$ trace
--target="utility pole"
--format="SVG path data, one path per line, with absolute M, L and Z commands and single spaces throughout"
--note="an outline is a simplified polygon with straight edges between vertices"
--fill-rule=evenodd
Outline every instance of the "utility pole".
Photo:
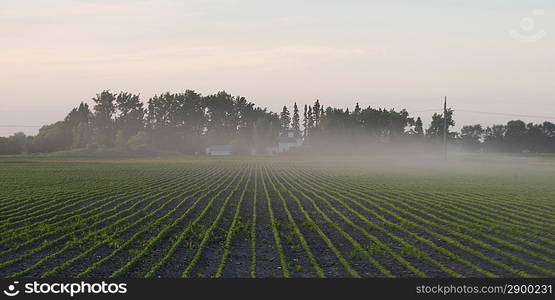
M 445 95 L 444 104 L 444 109 L 443 116 L 444 120 L 443 129 L 443 135 L 444 153 L 444 158 L 447 159 L 447 133 L 448 129 L 447 116 L 447 98 Z

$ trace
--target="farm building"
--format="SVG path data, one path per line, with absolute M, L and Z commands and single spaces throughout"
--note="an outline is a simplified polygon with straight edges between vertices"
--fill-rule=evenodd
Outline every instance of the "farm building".
M 284 153 L 289 152 L 291 148 L 301 147 L 303 144 L 303 139 L 300 132 L 296 130 L 291 129 L 287 129 L 282 132 L 282 136 L 278 139 L 278 152 L 280 153 Z
M 206 148 L 206 155 L 213 156 L 225 156 L 232 155 L 232 146 L 230 145 L 213 145 Z

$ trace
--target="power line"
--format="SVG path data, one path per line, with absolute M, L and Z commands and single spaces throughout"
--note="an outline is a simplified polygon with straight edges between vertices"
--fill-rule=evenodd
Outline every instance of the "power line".
M 20 128 L 34 128 L 43 127 L 40 125 L 0 125 L 0 127 L 11 128 L 15 128 L 19 127 Z
M 492 112 L 488 112 L 469 110 L 456 110 L 456 111 L 473 113 L 482 114 L 496 115 L 507 116 L 521 117 L 532 118 L 552 119 L 555 119 L 555 117 L 551 116 L 528 115 L 522 114 L 499 113 Z
M 516 117 L 536 118 L 541 119 L 555 119 L 555 116 L 545 116 L 535 115 L 515 114 L 507 113 L 489 112 L 481 111 L 469 110 L 455 109 L 455 112 L 462 112 L 473 113 L 491 115 L 509 116 Z M 414 111 L 410 111 L 411 114 L 426 112 L 441 112 L 441 109 L 428 109 L 426 110 Z
M 430 112 L 438 112 L 442 110 L 440 109 L 428 109 L 426 110 L 414 111 L 410 111 L 408 112 L 415 113 Z

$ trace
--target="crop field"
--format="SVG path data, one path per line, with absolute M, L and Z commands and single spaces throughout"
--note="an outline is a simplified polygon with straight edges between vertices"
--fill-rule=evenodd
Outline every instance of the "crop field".
M 0 277 L 354 277 L 555 277 L 555 165 L 550 161 L 520 161 L 508 163 L 473 161 L 463 161 L 434 165 L 419 162 L 388 164 L 380 161 L 325 158 L 302 159 L 290 158 L 189 158 L 148 160 L 132 159 L 113 160 L 39 159 L 20 157 L 0 157 Z

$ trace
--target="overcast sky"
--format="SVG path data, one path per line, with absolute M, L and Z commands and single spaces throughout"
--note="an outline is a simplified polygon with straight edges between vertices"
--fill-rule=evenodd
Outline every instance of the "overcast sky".
M 50 0 L 23 1 L 2 0 L 0 8 L 0 137 L 19 130 L 33 135 L 39 128 L 21 126 L 41 125 L 60 120 L 81 101 L 87 101 L 102 89 L 140 93 L 145 103 L 152 95 L 166 91 L 175 92 L 193 89 L 204 94 L 224 90 L 276 111 L 283 105 L 312 103 L 317 98 L 325 105 L 354 107 L 354 103 L 398 109 L 405 108 L 412 112 L 441 108 L 443 95 L 447 95 L 458 125 L 476 123 L 488 124 L 505 122 L 518 117 L 466 112 L 475 111 L 549 117 L 555 123 L 555 0 L 522 1 L 518 0 L 340 1 L 271 1 L 251 0 L 135 1 L 113 0 L 86 1 Z M 432 112 L 413 113 L 428 121 Z M 544 121 L 538 118 L 521 117 L 526 121 Z

